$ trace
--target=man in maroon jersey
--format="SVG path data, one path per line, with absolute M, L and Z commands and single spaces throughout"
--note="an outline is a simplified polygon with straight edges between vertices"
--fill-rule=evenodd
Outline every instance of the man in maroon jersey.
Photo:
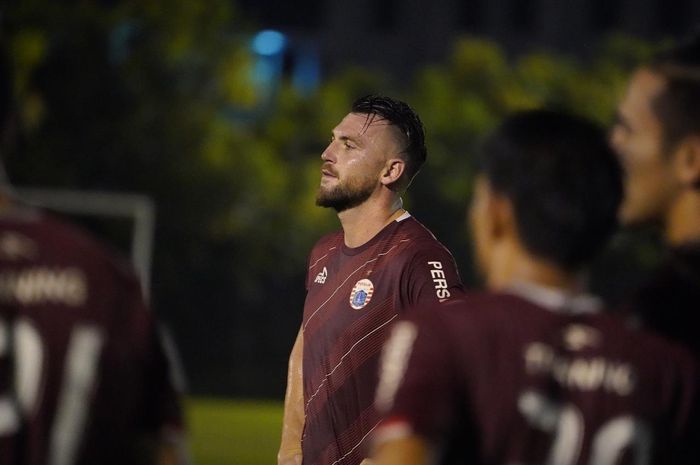
M 39 211 L 22 206 L 12 198 L 5 180 L 0 178 L 0 465 L 103 465 L 150 464 L 167 465 L 185 463 L 181 449 L 182 415 L 178 394 L 172 385 L 167 360 L 160 344 L 153 316 L 146 307 L 138 281 L 128 265 L 81 231 Z M 6 115 L 9 98 L 1 98 L 0 115 Z M 0 70 L 0 81 L 7 75 Z
M 618 110 L 618 118 L 612 132 L 611 140 L 626 170 L 626 195 L 621 211 L 622 222 L 629 225 L 652 222 L 661 224 L 668 249 L 664 261 L 631 300 L 631 308 L 646 325 L 690 347 L 696 354 L 700 353 L 700 333 L 694 321 L 700 299 L 700 34 L 687 42 L 660 53 L 634 74 Z
M 359 465 L 367 455 L 368 437 L 380 420 L 373 404 L 379 353 L 390 326 L 407 306 L 421 302 L 444 302 L 460 290 L 460 281 L 452 255 L 430 232 L 403 209 L 400 194 L 406 189 L 426 159 L 423 126 L 416 114 L 407 104 L 385 97 L 371 96 L 356 100 L 350 113 L 334 128 L 331 142 L 322 155 L 321 182 L 317 196 L 317 205 L 336 209 L 343 229 L 320 239 L 311 252 L 306 284 L 307 290 L 302 326 L 291 354 L 282 438 L 278 459 L 279 464 L 330 465 Z
M 506 120 L 485 144 L 482 174 L 478 175 L 471 212 L 472 227 L 479 264 L 491 292 L 475 293 L 437 308 L 421 311 L 395 325 L 383 356 L 376 403 L 388 415 L 376 432 L 376 465 L 407 465 L 435 463 L 601 465 L 655 463 L 697 463 L 697 443 L 689 442 L 690 434 L 697 434 L 689 425 L 697 405 L 698 370 L 689 352 L 657 336 L 628 328 L 622 321 L 601 313 L 598 299 L 581 291 L 582 272 L 613 231 L 622 190 L 621 170 L 601 131 L 591 123 L 558 113 L 539 110 L 517 114 Z

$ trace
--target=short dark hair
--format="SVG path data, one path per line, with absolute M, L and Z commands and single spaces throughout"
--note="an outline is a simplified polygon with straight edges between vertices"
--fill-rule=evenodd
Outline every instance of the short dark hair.
M 603 247 L 617 226 L 617 214 L 623 191 L 622 171 L 617 158 L 609 146 L 604 130 L 588 120 L 549 110 L 531 110 L 514 114 L 505 120 L 488 138 L 482 148 L 480 168 L 494 191 L 506 196 L 512 203 L 519 236 L 525 246 L 530 252 L 567 270 L 573 271 L 589 263 Z
M 667 152 L 671 150 L 685 137 L 694 133 L 700 135 L 700 33 L 671 48 L 657 53 L 650 61 L 648 68 L 665 79 L 666 85 L 664 90 L 652 103 L 653 110 L 662 125 L 664 146 Z
M 406 155 L 405 185 L 407 186 L 423 165 L 427 157 L 427 150 L 425 144 L 425 134 L 424 127 L 417 113 L 407 103 L 385 96 L 369 95 L 357 99 L 352 105 L 352 112 L 362 114 L 378 116 L 397 128 L 405 138 L 406 146 L 401 152 Z

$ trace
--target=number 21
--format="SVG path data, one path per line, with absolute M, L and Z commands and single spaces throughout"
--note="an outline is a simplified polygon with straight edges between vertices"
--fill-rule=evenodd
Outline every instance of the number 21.
M 86 419 L 87 409 L 96 378 L 97 362 L 102 347 L 103 337 L 96 327 L 89 325 L 76 325 L 72 330 L 64 361 L 64 372 L 51 434 L 48 456 L 48 465 L 67 465 L 73 462 Z M 39 333 L 27 318 L 20 318 L 12 326 L 0 318 L 0 359 L 12 355 L 15 376 L 9 378 L 16 396 L 0 392 L 0 437 L 14 434 L 19 430 L 22 417 L 31 416 L 40 402 L 40 387 L 42 383 L 42 372 L 46 350 Z

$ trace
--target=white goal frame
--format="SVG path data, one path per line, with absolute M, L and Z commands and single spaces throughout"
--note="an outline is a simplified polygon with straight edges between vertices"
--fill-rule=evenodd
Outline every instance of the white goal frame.
M 131 261 L 141 280 L 143 290 L 146 295 L 150 295 L 150 284 L 155 223 L 155 205 L 151 198 L 145 195 L 133 193 L 122 193 L 103 191 L 88 191 L 61 189 L 31 188 L 14 186 L 12 190 L 17 197 L 28 204 L 62 213 L 74 214 L 79 215 L 130 219 L 133 223 L 130 248 L 130 255 Z

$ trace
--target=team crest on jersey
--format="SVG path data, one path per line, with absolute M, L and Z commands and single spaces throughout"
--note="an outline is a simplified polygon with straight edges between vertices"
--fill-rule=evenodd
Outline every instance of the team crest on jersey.
M 370 301 L 372 297 L 374 289 L 373 283 L 368 279 L 362 279 L 357 281 L 353 287 L 350 296 L 350 304 L 352 308 L 358 310 L 366 306 Z

